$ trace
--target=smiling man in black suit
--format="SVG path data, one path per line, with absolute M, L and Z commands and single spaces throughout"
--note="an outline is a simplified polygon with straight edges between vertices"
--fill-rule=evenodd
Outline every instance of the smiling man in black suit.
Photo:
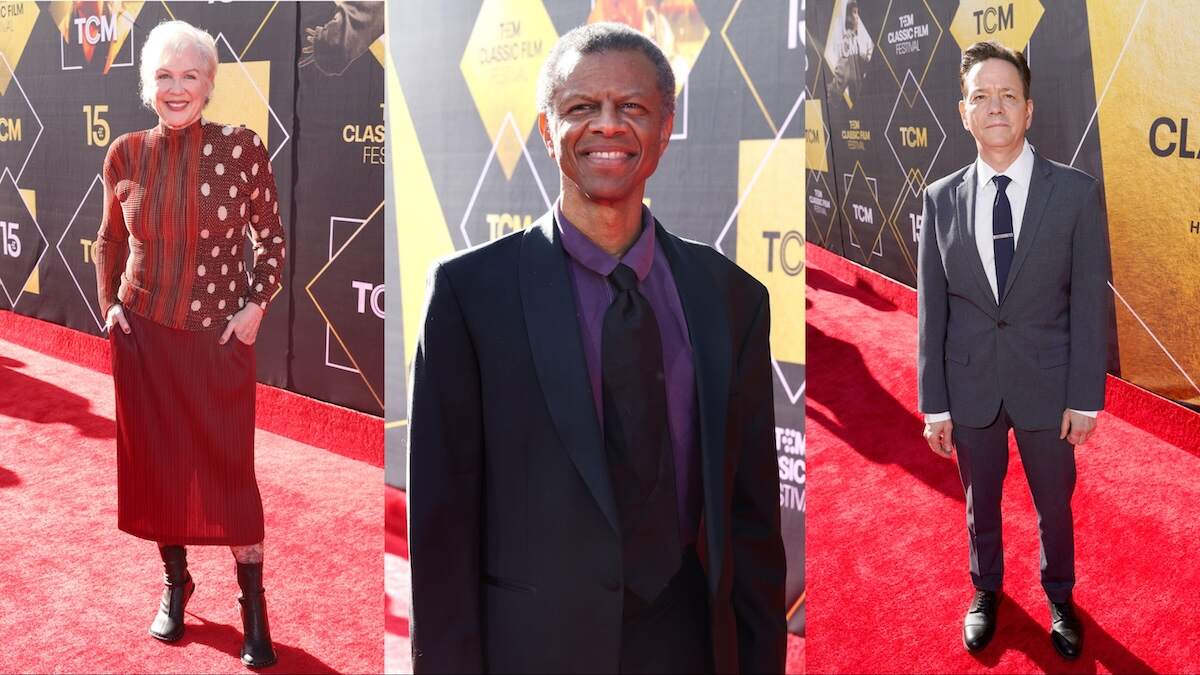
M 409 440 L 409 534 L 413 584 L 412 643 L 415 672 L 783 672 L 785 655 L 784 554 L 780 530 L 767 293 L 763 286 L 713 249 L 671 235 L 642 204 L 646 185 L 671 137 L 675 88 L 671 67 L 656 46 L 641 34 L 619 24 L 594 24 L 566 33 L 547 58 L 539 83 L 539 129 L 547 150 L 560 167 L 561 192 L 554 208 L 530 228 L 435 264 L 413 372 Z

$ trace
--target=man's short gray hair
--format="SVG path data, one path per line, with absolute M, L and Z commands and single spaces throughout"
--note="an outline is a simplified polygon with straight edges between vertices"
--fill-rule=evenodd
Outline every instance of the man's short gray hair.
M 642 33 L 626 25 L 612 22 L 602 22 L 578 27 L 563 35 L 549 53 L 539 75 L 537 87 L 537 110 L 553 118 L 553 98 L 565 80 L 567 74 L 562 72 L 561 63 L 565 56 L 576 53 L 582 55 L 611 51 L 640 51 L 654 64 L 656 72 L 656 83 L 662 97 L 662 105 L 665 116 L 669 116 L 675 112 L 675 78 L 670 63 L 657 45 Z
M 153 111 L 156 87 L 155 76 L 159 67 L 168 56 L 180 54 L 189 49 L 202 58 L 205 73 L 210 83 L 210 98 L 215 79 L 218 63 L 218 56 L 214 38 L 207 32 L 184 21 L 175 20 L 159 23 L 146 37 L 141 52 L 140 77 L 140 94 L 142 103 Z

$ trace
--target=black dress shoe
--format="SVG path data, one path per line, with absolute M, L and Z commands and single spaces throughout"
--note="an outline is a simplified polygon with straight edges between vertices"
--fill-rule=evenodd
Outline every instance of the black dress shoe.
M 968 651 L 975 652 L 984 649 L 995 634 L 997 610 L 999 599 L 997 592 L 977 589 L 964 620 L 963 631 L 963 643 Z
M 152 637 L 167 642 L 178 641 L 184 634 L 184 610 L 187 602 L 195 590 L 195 585 L 187 569 L 186 550 L 182 545 L 160 546 L 160 552 L 164 566 L 164 586 L 158 612 L 153 621 L 149 631 Z
M 241 593 L 239 601 L 244 632 L 244 642 L 241 651 L 241 659 L 244 665 L 254 669 L 267 667 L 276 663 L 277 659 L 270 635 L 262 577 L 263 563 L 239 563 L 237 565 L 237 577 Z
M 1050 602 L 1051 625 L 1050 636 L 1053 646 L 1060 656 L 1067 660 L 1073 660 L 1079 657 L 1081 652 L 1083 632 L 1081 623 L 1076 616 L 1072 604 L 1069 600 L 1061 603 Z

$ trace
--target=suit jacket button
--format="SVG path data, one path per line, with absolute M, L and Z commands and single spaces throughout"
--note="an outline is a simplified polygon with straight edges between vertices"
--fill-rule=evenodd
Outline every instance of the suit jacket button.
M 1002 329 L 1006 327 L 1008 325 L 1006 321 L 1000 319 L 997 323 L 997 327 Z

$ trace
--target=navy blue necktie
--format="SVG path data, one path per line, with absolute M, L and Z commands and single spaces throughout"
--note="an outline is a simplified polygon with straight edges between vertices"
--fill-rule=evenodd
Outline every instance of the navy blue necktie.
M 1011 182 L 1011 178 L 1003 175 L 996 175 L 993 179 L 996 186 L 996 193 L 993 205 L 993 216 L 992 231 L 997 287 L 997 297 L 998 301 L 1004 298 L 1004 292 L 1014 253 L 1014 239 L 1012 208 L 1008 197 L 1005 192 L 1007 185 Z

